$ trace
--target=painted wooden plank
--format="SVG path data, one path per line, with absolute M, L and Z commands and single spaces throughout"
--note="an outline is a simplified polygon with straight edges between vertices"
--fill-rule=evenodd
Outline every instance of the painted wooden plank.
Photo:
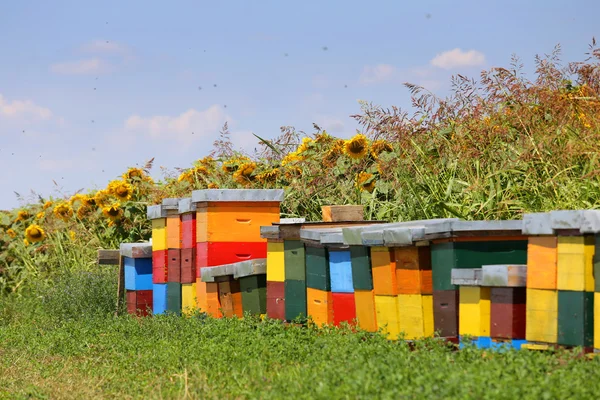
M 527 287 L 534 289 L 546 289 L 553 290 L 557 288 L 557 255 L 558 238 L 554 236 L 539 236 L 541 237 L 531 236 L 528 241 L 527 264 Z
M 390 340 L 396 340 L 400 332 L 399 323 L 399 313 L 397 300 L 395 296 L 379 295 L 375 295 L 375 300 L 376 316 L 378 327 Z
M 324 291 L 331 291 L 331 283 L 328 251 L 323 247 L 314 247 L 307 244 L 305 249 L 306 253 L 306 281 L 307 287 Z
M 167 283 L 160 283 L 158 284 L 152 284 L 153 296 L 153 314 L 164 314 L 167 309 Z
M 277 281 L 267 281 L 267 316 L 273 319 L 286 320 L 285 315 L 286 311 L 285 304 L 285 283 Z
M 562 345 L 588 347 L 593 346 L 594 332 L 594 293 L 582 291 L 568 291 L 558 290 L 558 312 L 557 343 Z
M 181 248 L 194 248 L 196 243 L 196 217 L 195 213 L 189 213 L 181 215 Z
M 361 205 L 330 205 L 328 206 L 322 206 L 322 215 L 323 221 L 330 222 L 355 221 L 364 221 L 364 207 Z
M 269 240 L 267 243 L 267 280 L 272 281 L 285 282 L 285 267 L 284 246 L 284 242 L 273 242 Z
M 356 309 L 355 302 L 354 293 L 338 293 L 332 292 L 333 310 L 333 322 L 334 326 L 339 326 L 343 321 L 354 326 L 356 322 Z
M 511 287 L 526 287 L 527 279 L 527 265 L 508 265 L 482 265 L 482 286 Z
M 453 285 L 470 286 L 481 286 L 482 282 L 482 268 L 453 268 L 451 271 L 451 282 Z
M 196 271 L 195 254 L 195 248 L 183 248 L 180 253 L 181 271 L 181 282 L 186 284 L 195 283 L 197 275 Z
M 491 311 L 490 294 L 490 288 L 471 286 L 461 286 L 459 290 L 459 335 L 486 336 L 490 336 L 490 315 Z
M 251 242 L 247 243 L 241 242 L 218 242 L 214 243 L 204 242 L 196 244 L 196 266 L 198 278 L 202 268 L 239 262 L 261 258 L 266 258 L 267 254 L 267 243 Z
M 152 251 L 152 277 L 153 283 L 167 283 L 167 264 L 168 254 L 167 250 Z
M 433 290 L 433 297 L 434 319 L 434 330 L 439 333 L 441 337 L 458 337 L 459 329 L 458 330 L 459 301 L 458 290 L 445 290 L 441 291 Z
M 197 308 L 197 293 L 196 282 L 192 283 L 181 284 L 182 312 L 185 315 L 191 315 Z
M 423 300 L 421 294 L 399 294 L 397 298 L 399 314 L 399 326 L 400 332 L 404 335 L 404 339 L 411 340 L 422 338 L 428 336 L 425 331 L 425 325 L 423 309 Z
M 253 315 L 257 315 L 266 314 L 267 310 L 266 307 L 267 297 L 266 298 L 267 287 L 266 274 L 259 274 L 261 275 L 256 275 L 241 277 L 239 278 L 241 295 L 242 295 L 242 304 L 244 313 L 249 313 Z
M 333 324 L 333 297 L 331 292 L 308 287 L 307 290 L 307 311 L 308 315 L 317 326 L 320 326 Z
M 367 290 L 355 289 L 354 295 L 355 295 L 356 316 L 358 321 L 358 326 L 365 331 L 374 332 L 378 331 L 377 323 L 375 305 L 375 296 L 373 290 Z
M 354 291 L 352 276 L 352 268 L 350 251 L 329 251 L 329 263 L 331 286 L 331 291 L 335 293 L 353 293 Z
M 525 339 L 526 329 L 526 288 L 520 287 L 492 287 L 490 291 L 491 305 L 491 321 L 490 336 L 493 338 L 516 339 Z
M 221 305 L 219 299 L 218 283 L 211 283 L 203 282 L 198 279 L 196 283 L 197 299 L 197 305 L 200 311 L 206 313 L 215 318 L 222 318 Z
M 305 253 L 304 244 L 299 240 L 284 240 L 284 256 L 285 274 L 286 282 L 288 279 L 302 281 L 306 281 Z
M 124 268 L 125 290 L 152 290 L 152 258 L 140 258 L 136 259 L 127 257 L 124 257 Z
M 167 282 L 177 282 L 181 283 L 181 266 L 180 249 L 167 249 Z
M 192 202 L 196 203 L 205 202 L 282 202 L 284 197 L 284 193 L 283 189 L 204 189 L 200 190 L 196 190 L 192 192 Z
M 557 290 L 580 291 L 593 291 L 594 287 L 593 264 L 594 240 L 592 236 L 559 236 L 557 248 Z
M 352 267 L 352 280 L 355 291 L 358 290 L 369 291 L 373 290 L 373 282 L 371 266 L 370 253 L 369 248 L 362 246 L 352 245 L 354 246 L 350 246 L 351 261 Z
M 120 257 L 120 250 L 104 249 L 98 249 L 97 254 L 97 263 L 100 265 L 119 265 Z
M 166 222 L 166 218 L 161 218 L 159 219 L 155 219 L 151 221 L 152 227 L 152 251 L 165 250 L 168 248 L 167 245 Z
M 556 290 L 534 289 L 527 288 L 526 319 L 526 339 L 531 342 L 557 343 L 557 329 L 558 307 L 558 293 Z
M 396 275 L 399 294 L 432 294 L 432 275 L 430 250 L 428 246 L 422 247 L 411 246 L 411 247 L 394 248 L 394 255 L 396 266 Z
M 385 247 L 371 247 L 371 259 L 373 279 L 373 287 L 376 295 L 396 295 L 398 289 L 397 287 L 395 262 L 389 249 Z
M 303 280 L 296 280 L 286 279 L 284 284 L 285 296 L 285 320 L 290 321 L 300 318 L 306 318 L 307 314 L 306 282 Z

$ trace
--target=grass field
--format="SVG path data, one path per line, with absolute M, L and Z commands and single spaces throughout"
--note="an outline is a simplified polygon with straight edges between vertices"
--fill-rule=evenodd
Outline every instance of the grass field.
M 17 301 L 0 303 L 0 398 L 339 398 L 390 398 L 596 398 L 600 387 L 600 361 L 579 358 L 566 351 L 547 353 L 531 351 L 511 351 L 500 354 L 469 348 L 457 352 L 432 340 L 424 342 L 412 351 L 406 343 L 388 341 L 378 334 L 332 329 L 321 330 L 296 326 L 285 326 L 275 321 L 261 321 L 256 318 L 215 320 L 201 316 L 186 318 L 167 316 L 137 319 L 126 316 L 115 318 L 111 316 L 115 279 L 111 271 L 75 273 L 24 295 Z

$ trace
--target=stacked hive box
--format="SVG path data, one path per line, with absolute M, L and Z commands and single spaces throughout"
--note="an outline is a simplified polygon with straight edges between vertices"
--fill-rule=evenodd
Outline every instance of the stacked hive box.
M 163 208 L 166 212 L 167 260 L 167 282 L 166 311 L 181 315 L 182 305 L 181 267 L 181 221 L 179 213 L 179 198 L 165 198 L 162 203 Z
M 202 269 L 259 258 L 267 258 L 267 243 L 260 235 L 260 227 L 272 224 L 279 221 L 279 206 L 283 198 L 283 190 L 207 189 L 192 192 L 192 200 L 196 207 L 196 250 L 197 300 L 199 308 L 216 317 L 225 316 L 242 316 L 243 308 L 240 284 L 238 280 L 222 277 L 213 282 L 202 282 L 201 277 Z
M 181 279 L 181 292 L 182 312 L 189 314 L 197 309 L 196 292 L 196 275 L 195 253 L 196 251 L 196 207 L 191 198 L 184 198 L 179 200 L 178 207 L 181 227 L 180 232 L 180 239 L 181 249 L 180 253 Z
M 460 319 L 462 325 L 466 327 L 465 333 L 477 337 L 489 337 L 489 319 L 490 293 L 489 288 L 475 287 L 464 287 L 462 301 L 456 286 L 451 283 L 451 270 L 456 269 L 478 269 L 487 264 L 525 264 L 527 257 L 527 238 L 521 234 L 521 221 L 455 221 L 425 226 L 423 238 L 431 242 L 431 254 L 434 312 L 434 329 L 440 332 L 440 336 L 456 340 L 459 334 L 460 301 L 468 310 L 469 304 L 475 304 L 478 309 L 477 313 L 468 313 Z
M 147 218 L 151 221 L 152 227 L 152 275 L 153 305 L 152 309 L 154 314 L 162 314 L 166 312 L 167 308 L 167 272 L 168 274 L 167 262 L 168 258 L 167 253 L 167 234 L 166 230 L 167 214 L 166 210 L 161 204 L 147 207 Z
M 153 296 L 152 285 L 152 246 L 148 243 L 122 243 L 120 246 L 120 255 L 123 259 L 127 309 L 128 313 L 141 316 L 147 315 L 152 309 Z
M 356 318 L 356 312 L 350 250 L 348 246 L 343 244 L 342 228 L 334 228 L 332 229 L 301 229 L 301 237 L 306 246 L 307 305 L 307 311 L 317 325 L 330 324 L 338 326 L 343 322 L 352 323 Z
M 241 290 L 241 300 L 243 312 L 255 315 L 261 315 L 266 313 L 266 259 L 254 259 L 250 260 L 207 268 L 203 268 L 201 272 L 201 281 L 206 283 L 227 282 L 235 281 L 239 283 Z M 223 309 L 233 309 L 235 305 L 231 304 L 235 300 L 232 296 L 221 298 L 221 305 Z
M 425 220 L 391 224 L 363 229 L 359 236 L 364 246 L 371 246 L 374 292 L 376 296 L 377 320 L 381 327 L 388 321 L 388 326 L 395 328 L 407 339 L 414 339 L 433 336 L 433 310 L 430 253 L 427 243 L 416 238 L 423 235 L 425 226 L 452 220 Z M 390 297 L 395 297 L 395 307 L 391 301 Z M 388 330 L 390 336 L 395 335 Z
M 595 240 L 593 235 L 599 231 L 599 211 L 589 211 L 574 210 L 570 211 L 555 211 L 548 213 L 525 214 L 523 222 L 523 232 L 530 235 L 528 258 L 527 293 L 527 316 L 526 337 L 534 349 L 536 345 L 556 344 L 570 346 L 580 346 L 590 350 L 594 344 L 594 297 L 595 283 L 593 265 Z

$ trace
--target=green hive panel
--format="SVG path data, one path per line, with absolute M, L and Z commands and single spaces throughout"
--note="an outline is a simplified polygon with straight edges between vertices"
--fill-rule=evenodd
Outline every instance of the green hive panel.
M 240 289 L 242 296 L 242 305 L 244 313 L 247 312 L 254 315 L 266 314 L 266 274 L 259 274 L 261 275 L 256 275 L 244 277 L 240 277 L 239 281 L 240 283 Z
M 594 293 L 590 292 L 566 291 L 560 290 L 558 294 L 558 344 L 570 346 L 575 346 L 590 347 L 593 345 L 594 323 Z
M 527 240 L 508 240 L 506 241 L 451 242 L 434 244 L 431 245 L 431 255 L 433 286 L 433 290 L 452 290 L 456 287 L 450 283 L 451 271 L 454 268 L 480 268 L 484 265 L 505 264 L 527 264 Z
M 373 290 L 373 286 L 371 264 L 369 254 L 369 248 L 361 246 L 350 246 L 352 270 L 353 285 L 355 290 Z
M 305 258 L 305 251 L 303 243 L 299 240 L 284 240 L 284 252 L 285 274 L 286 280 L 289 279 L 302 281 L 306 281 Z
M 307 246 L 305 250 L 306 252 L 306 287 L 327 291 L 331 291 L 329 268 L 329 265 L 326 248 L 321 248 Z
M 285 295 L 285 316 L 286 320 L 291 321 L 300 318 L 305 318 L 307 315 L 307 306 L 306 285 L 306 281 L 290 280 L 286 279 L 284 291 Z
M 181 283 L 175 282 L 167 282 L 167 288 L 166 311 L 174 313 L 181 315 L 181 309 L 182 305 L 181 298 Z

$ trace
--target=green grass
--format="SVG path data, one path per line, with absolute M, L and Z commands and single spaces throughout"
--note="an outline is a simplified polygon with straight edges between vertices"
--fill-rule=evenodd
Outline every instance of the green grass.
M 497 354 L 469 348 L 456 352 L 430 340 L 412 352 L 405 343 L 391 343 L 377 335 L 345 330 L 320 330 L 284 325 L 271 321 L 174 317 L 168 316 L 138 319 L 127 317 L 96 317 L 82 319 L 13 321 L 0 327 L 0 397 L 13 398 L 271 398 L 504 398 L 595 398 L 600 388 L 600 363 L 595 360 L 578 359 L 570 353 L 545 353 L 530 351 L 513 351 Z

